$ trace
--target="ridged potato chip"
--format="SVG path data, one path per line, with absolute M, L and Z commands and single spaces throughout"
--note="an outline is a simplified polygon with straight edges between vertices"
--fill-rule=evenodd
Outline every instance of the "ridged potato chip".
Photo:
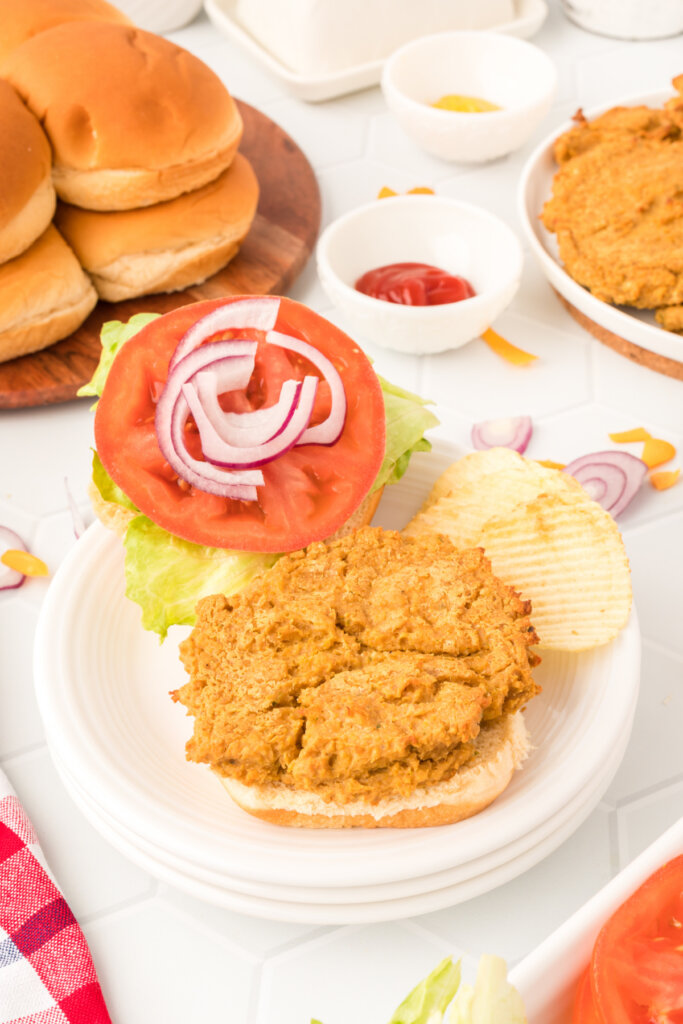
M 450 467 L 437 483 L 423 509 L 406 527 L 405 533 L 441 532 L 459 546 L 483 546 L 496 574 L 532 602 L 532 620 L 543 648 L 578 651 L 604 644 L 618 634 L 628 619 L 632 598 L 629 567 L 621 536 L 614 520 L 600 505 L 593 501 L 573 478 L 501 448 L 466 456 Z

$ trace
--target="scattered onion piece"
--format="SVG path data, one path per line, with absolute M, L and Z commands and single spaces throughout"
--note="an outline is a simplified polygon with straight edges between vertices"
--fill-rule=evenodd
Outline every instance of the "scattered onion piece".
M 551 460 L 536 460 L 538 464 L 551 469 L 562 470 L 565 468 L 565 464 L 561 463 Z
M 677 469 L 672 471 L 662 471 L 650 474 L 649 480 L 651 484 L 655 489 L 660 491 L 668 489 L 676 484 L 680 476 L 681 470 Z
M 639 427 L 627 431 L 612 433 L 608 435 L 613 442 L 618 443 L 626 443 L 646 441 L 652 436 L 645 428 Z
M 77 540 L 85 533 L 86 525 L 82 515 L 77 505 L 73 494 L 69 485 L 68 478 L 64 477 L 64 482 L 67 499 L 71 515 L 74 534 Z
M 485 450 L 496 447 L 503 447 L 512 449 L 521 454 L 526 450 L 533 432 L 533 426 L 531 418 L 527 416 L 513 418 L 505 418 L 483 421 L 473 425 L 471 433 L 472 446 L 477 450 Z
M 536 355 L 527 352 L 513 345 L 492 329 L 490 327 L 482 333 L 481 337 L 494 353 L 500 356 L 510 363 L 514 365 L 522 366 L 530 364 L 538 358 Z
M 4 526 L 0 526 L 0 590 L 19 588 L 25 581 L 25 574 L 13 568 L 4 561 L 5 555 L 9 552 L 10 556 L 18 551 L 26 551 L 26 545 L 20 536 L 14 531 Z
M 641 457 L 648 467 L 652 469 L 669 461 L 675 457 L 676 453 L 676 449 L 670 442 L 657 438 L 651 437 L 646 439 L 642 450 Z
M 578 481 L 584 488 L 591 498 L 616 517 L 626 508 L 640 488 L 647 474 L 647 467 L 642 460 L 626 452 L 614 451 L 603 451 L 582 456 L 565 466 L 564 471 Z

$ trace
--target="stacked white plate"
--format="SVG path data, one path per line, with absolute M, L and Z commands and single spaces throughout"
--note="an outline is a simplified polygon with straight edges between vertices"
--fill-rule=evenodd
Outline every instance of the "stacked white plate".
M 176 651 L 182 630 L 172 631 L 164 645 L 140 628 L 138 607 L 124 597 L 123 550 L 117 537 L 94 523 L 64 562 L 48 590 L 37 633 L 35 668 L 38 701 L 57 768 L 79 809 L 112 845 L 154 875 L 209 902 L 258 916 L 290 921 L 325 923 L 370 922 L 417 915 L 470 899 L 526 871 L 563 842 L 596 806 L 616 771 L 628 741 L 638 692 L 639 636 L 635 615 L 614 643 L 580 655 L 548 653 L 535 674 L 543 689 L 524 712 L 534 749 L 503 795 L 481 814 L 455 825 L 417 830 L 300 830 L 268 825 L 235 807 L 208 768 L 186 762 L 183 751 L 193 723 L 167 695 L 186 679 Z M 433 480 L 459 453 L 441 445 L 435 452 L 415 459 L 407 477 L 383 496 L 382 526 L 401 526 L 419 506 Z

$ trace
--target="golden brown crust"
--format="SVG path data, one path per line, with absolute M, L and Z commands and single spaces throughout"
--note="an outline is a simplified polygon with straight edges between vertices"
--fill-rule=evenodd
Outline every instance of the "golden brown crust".
M 72 252 L 54 227 L 50 226 L 44 234 L 24 253 L 0 267 L 0 362 L 42 349 L 68 335 L 83 322 L 97 301 L 97 295 Z
M 54 214 L 55 196 L 51 181 L 51 153 L 48 141 L 37 120 L 8 83 L 0 80 L 0 264 L 24 252 L 45 231 Z
M 241 138 L 242 124 L 236 104 L 219 78 L 196 57 L 162 37 L 130 27 L 100 22 L 70 22 L 45 31 L 22 44 L 5 62 L 3 72 L 42 123 L 53 149 L 57 192 L 68 201 L 98 209 L 126 209 L 164 201 L 203 185 L 229 166 Z
M 19 0 L 0 0 L 0 68 L 5 58 L 23 43 L 39 33 L 66 22 L 75 21 L 104 21 L 128 25 L 132 25 L 130 19 L 121 11 L 104 0 Z
M 249 162 L 238 153 L 230 167 L 215 180 L 197 190 L 169 201 L 140 209 L 114 212 L 98 212 L 60 203 L 55 221 L 93 281 L 100 296 L 110 302 L 156 292 L 177 290 L 205 279 L 226 264 L 237 252 L 253 221 L 259 197 L 258 182 Z

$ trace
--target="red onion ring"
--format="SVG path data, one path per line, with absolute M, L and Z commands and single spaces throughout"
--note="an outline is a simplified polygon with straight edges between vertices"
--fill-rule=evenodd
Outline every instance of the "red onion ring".
M 521 416 L 514 418 L 503 418 L 479 422 L 473 425 L 471 433 L 471 440 L 473 447 L 477 450 L 485 450 L 495 447 L 503 447 L 512 449 L 522 454 L 527 448 L 533 432 L 533 425 L 530 416 Z
M 263 485 L 263 474 L 259 471 L 227 472 L 191 456 L 185 444 L 184 429 L 189 413 L 189 408 L 182 394 L 182 386 L 198 372 L 211 365 L 246 356 L 253 357 L 256 342 L 232 340 L 194 349 L 174 366 L 170 372 L 166 384 L 157 404 L 155 416 L 155 427 L 160 450 L 169 464 L 180 477 L 193 486 L 208 493 L 236 500 L 256 500 L 256 486 Z M 241 364 L 235 374 L 235 378 L 247 383 L 244 378 L 247 367 Z M 224 380 L 228 372 L 224 366 L 220 370 Z
M 212 426 L 220 438 L 228 444 L 238 447 L 261 445 L 277 436 L 285 429 L 296 407 L 301 383 L 295 380 L 288 380 L 283 383 L 278 401 L 275 405 L 245 413 L 231 413 L 223 410 L 218 400 L 219 388 L 210 368 L 196 373 L 189 383 L 194 385 L 198 398 Z
M 280 300 L 274 297 L 260 297 L 238 300 L 217 308 L 193 324 L 183 336 L 177 346 L 169 366 L 169 373 L 190 353 L 214 335 L 224 330 L 247 328 L 269 331 L 274 327 L 279 312 Z
M 5 526 L 0 526 L 0 555 L 4 554 L 7 550 L 16 550 L 27 551 L 26 544 L 16 532 Z M 22 573 L 7 566 L 0 562 L 0 590 L 15 589 L 19 587 L 25 582 L 26 576 Z
M 648 467 L 642 460 L 626 452 L 608 450 L 583 456 L 566 465 L 563 471 L 578 481 L 591 498 L 597 502 L 615 518 L 626 508 L 640 488 L 648 472 Z
M 292 448 L 298 441 L 306 429 L 312 413 L 319 380 L 318 376 L 306 376 L 297 392 L 297 401 L 283 430 L 270 440 L 258 445 L 239 447 L 229 444 L 220 437 L 212 425 L 192 384 L 183 385 L 182 392 L 196 423 L 202 443 L 202 451 L 208 461 L 215 465 L 231 469 L 254 469 L 274 460 Z
M 306 430 L 297 443 L 301 445 L 312 443 L 327 445 L 335 444 L 342 432 L 346 417 L 347 403 L 342 380 L 337 370 L 328 358 L 308 343 L 273 330 L 266 333 L 266 342 L 274 344 L 302 355 L 322 373 L 330 388 L 331 396 L 331 408 L 327 418 L 319 424 Z

